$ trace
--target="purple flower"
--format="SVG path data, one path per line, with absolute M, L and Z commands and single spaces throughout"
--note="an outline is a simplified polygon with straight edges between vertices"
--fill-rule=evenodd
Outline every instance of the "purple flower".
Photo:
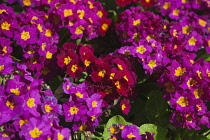
M 95 108 L 101 108 L 102 102 L 101 98 L 100 100 L 101 96 L 101 95 L 97 93 L 93 93 L 95 94 L 92 94 L 92 96 L 86 100 L 87 105 L 90 111 L 91 110 Z
M 40 118 L 33 118 L 33 117 L 29 119 L 28 123 L 24 123 L 26 124 L 21 127 L 21 130 L 19 134 L 22 138 L 29 139 L 46 139 L 47 137 L 51 132 L 49 130 L 51 127 L 48 121 L 44 120 Z
M 11 73 L 13 70 L 14 69 L 12 65 L 13 62 L 11 57 L 9 56 L 3 56 L 5 57 L 1 57 L 0 60 L 0 74 L 6 75 Z
M 124 138 L 126 140 L 141 140 L 141 138 L 139 130 L 136 125 L 126 125 L 122 131 L 122 138 Z

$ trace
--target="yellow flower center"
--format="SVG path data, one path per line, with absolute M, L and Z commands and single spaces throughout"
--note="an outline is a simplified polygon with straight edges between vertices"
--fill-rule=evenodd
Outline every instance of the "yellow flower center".
M 207 22 L 201 19 L 199 19 L 199 25 L 203 26 L 204 28 L 206 26 Z
M 82 34 L 84 29 L 84 27 L 80 25 L 80 26 L 76 28 L 75 33 L 75 34 L 79 35 L 77 34 Z
M 68 9 L 70 10 L 65 9 L 64 12 L 64 17 L 70 16 L 74 14 L 73 13 L 72 10 Z
M 141 21 L 139 20 L 134 20 L 133 23 L 134 26 L 136 26 L 140 25 Z
M 64 136 L 62 134 L 58 133 L 57 136 L 58 140 L 63 140 Z
M 68 56 L 69 57 L 64 58 L 64 62 L 67 66 L 71 61 L 72 59 Z
M 10 89 L 10 92 L 15 94 L 16 95 L 20 95 L 20 93 L 19 88 L 14 88 L 16 89 Z
M 92 107 L 97 107 L 98 103 L 99 102 L 93 101 L 92 103 Z
M 71 70 L 74 74 L 76 72 L 78 68 L 77 65 L 72 65 Z
M 84 10 L 79 10 L 76 12 L 80 14 L 77 16 L 81 19 L 83 19 L 85 14 Z
M 150 60 L 148 65 L 150 68 L 154 68 L 156 65 L 156 60 Z
M 30 36 L 29 32 L 27 32 L 23 31 L 21 34 L 21 39 L 25 40 L 25 41 L 29 39 L 30 37 Z
M 42 26 L 39 24 L 37 24 L 37 29 L 41 32 L 43 32 Z
M 164 9 L 166 10 L 170 8 L 171 4 L 170 2 L 165 2 L 163 6 L 163 10 Z
M 98 11 L 97 14 L 101 19 L 103 16 L 103 12 L 102 11 Z
M 198 98 L 202 98 L 201 97 L 204 93 L 202 89 L 198 88 L 199 89 L 195 89 L 194 92 L 193 92 L 196 99 Z
M 186 121 L 191 123 L 193 119 L 191 114 L 186 114 Z
M 188 100 L 184 97 L 180 97 L 177 101 L 177 102 L 180 106 L 184 107 L 188 105 Z
M 29 98 L 26 103 L 27 103 L 28 107 L 32 108 L 33 107 L 35 106 L 35 102 L 34 104 L 35 99 L 33 98 Z
M 102 26 L 102 30 L 106 31 L 108 28 L 108 24 L 104 23 Z
M 176 10 L 173 10 L 173 15 L 178 16 L 180 12 L 178 9 L 174 9 Z
M 47 59 L 51 59 L 52 57 L 52 53 L 48 51 L 47 50 L 46 57 Z
M 141 54 L 143 54 L 146 50 L 146 48 L 142 45 L 138 47 L 137 48 L 137 52 Z
M 91 62 L 86 59 L 84 62 L 84 64 L 87 68 L 89 66 Z
M 6 106 L 8 106 L 12 111 L 14 108 L 14 103 L 13 103 L 9 101 L 6 102 Z
M 4 65 L 0 65 L 0 71 L 4 70 Z
M 124 104 L 122 104 L 121 108 L 124 112 L 124 110 L 126 107 L 126 105 Z
M 182 30 L 183 34 L 188 34 L 189 25 L 188 27 L 187 25 L 183 27 L 182 26 Z
M 52 31 L 50 29 L 46 29 L 45 34 L 45 36 L 50 37 L 52 37 Z
M 186 71 L 186 69 L 184 68 L 179 67 L 175 70 L 175 74 L 173 75 L 178 76 L 179 76 L 183 75 Z
M 23 0 L 24 7 L 25 6 L 30 6 L 31 5 L 31 1 L 29 0 Z
M 116 80 L 115 85 L 118 89 L 121 89 L 121 86 L 119 81 L 117 81 Z
M 77 96 L 80 98 L 83 98 L 83 94 L 82 94 L 79 92 L 77 92 L 76 95 Z
M 48 113 L 52 112 L 50 111 L 53 110 L 51 106 L 47 104 L 43 107 L 45 107 L 45 111 Z
M 5 23 L 4 21 L 1 25 L 1 28 L 4 30 L 10 30 L 10 24 L 9 23 L 5 21 Z
M 71 115 L 77 114 L 79 110 L 76 106 L 70 107 L 70 110 L 69 111 Z
M 128 81 L 128 79 L 126 75 L 122 77 L 127 81 Z
M 21 128 L 24 123 L 28 123 L 28 120 L 20 120 L 19 122 Z
M 46 46 L 46 43 L 42 43 L 41 47 L 42 49 L 42 51 L 44 51 Z
M 191 37 L 188 41 L 189 45 L 195 45 L 197 40 L 193 37 Z
M 127 135 L 127 138 L 131 139 L 132 138 L 136 138 L 134 137 L 136 136 L 131 133 Z
M 36 138 L 40 137 L 41 133 L 42 135 L 42 131 L 41 131 L 37 128 L 35 127 L 33 130 L 29 131 L 30 134 L 32 138 Z
M 197 83 L 194 79 L 190 78 L 187 82 L 187 84 L 189 88 Z
M 99 70 L 98 76 L 101 76 L 103 78 L 105 76 L 106 72 L 104 69 L 100 71 Z

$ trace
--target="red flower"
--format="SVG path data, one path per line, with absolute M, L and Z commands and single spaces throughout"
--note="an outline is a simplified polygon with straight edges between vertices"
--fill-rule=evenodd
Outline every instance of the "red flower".
M 154 5 L 155 3 L 155 1 L 153 0 L 140 0 L 142 5 L 148 7 L 150 7 Z
M 132 0 L 116 0 L 116 4 L 120 5 L 120 6 L 124 7 L 132 2 Z
M 123 99 L 120 103 L 120 105 L 122 113 L 126 114 L 127 116 L 130 111 L 131 105 L 130 104 L 130 100 L 126 99 Z
M 104 36 L 110 25 L 112 21 L 112 20 L 107 18 L 103 18 L 100 22 L 100 26 L 101 26 L 99 30 L 99 35 Z

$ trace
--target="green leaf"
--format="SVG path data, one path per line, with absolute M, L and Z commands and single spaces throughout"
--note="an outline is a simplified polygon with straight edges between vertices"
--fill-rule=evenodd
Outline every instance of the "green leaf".
M 151 123 L 157 124 L 161 126 L 167 126 L 169 123 L 170 113 L 171 112 L 167 111 L 168 105 L 166 100 L 164 99 L 163 98 L 163 94 L 158 90 L 153 90 L 155 91 L 151 91 L 148 96 L 148 101 L 147 101 L 145 110 L 146 110 L 147 117 Z
M 108 132 L 108 128 L 109 128 L 114 124 L 130 125 L 132 124 L 130 123 L 125 121 L 125 120 L 122 116 L 118 115 L 115 115 L 117 116 L 112 116 L 114 117 L 110 118 L 106 125 L 104 129 L 103 136 L 104 139 L 106 140 L 111 137 L 109 130 Z
M 160 126 L 156 126 L 153 124 L 144 124 L 139 127 L 140 130 L 140 134 L 146 134 L 144 133 L 148 132 L 156 134 L 154 136 L 155 140 L 166 140 L 166 136 L 167 130 L 166 128 Z

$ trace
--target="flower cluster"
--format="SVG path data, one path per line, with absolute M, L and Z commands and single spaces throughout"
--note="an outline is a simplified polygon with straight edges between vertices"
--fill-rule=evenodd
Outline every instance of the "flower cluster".
M 136 125 L 126 125 L 118 124 L 114 124 L 107 130 L 110 132 L 111 136 L 112 137 L 107 140 L 118 140 L 116 139 L 125 140 L 154 140 L 154 134 L 152 134 L 148 132 L 145 133 L 147 134 L 144 134 L 140 135 L 140 132 Z
M 174 59 L 166 66 L 167 69 L 164 74 L 162 74 L 159 80 L 159 84 L 164 87 L 165 99 L 169 101 L 171 108 L 175 109 L 175 111 L 172 115 L 171 121 L 175 126 L 180 127 L 191 129 L 200 129 L 200 125 L 205 125 L 210 126 L 208 119 L 209 119 L 209 112 L 207 107 L 205 103 L 209 101 L 210 97 L 208 93 L 209 93 L 209 80 L 210 75 L 209 68 L 210 63 L 206 62 L 201 59 L 197 61 L 194 61 L 195 54 L 183 52 L 179 55 L 176 55 Z
M 58 104 L 58 102 L 54 95 L 53 95 L 51 90 L 43 90 L 42 85 L 42 79 L 34 79 L 28 71 L 27 73 L 27 66 L 23 64 L 17 64 L 15 67 L 15 71 L 13 71 L 10 78 L 6 78 L 7 75 L 5 75 L 5 84 L 0 86 L 1 90 L 0 95 L 0 103 L 2 107 L 0 111 L 1 114 L 0 119 L 0 124 L 3 128 L 3 130 L 0 134 L 1 137 L 7 139 L 32 139 L 37 138 L 41 139 L 54 138 L 54 139 L 65 138 L 67 140 L 70 134 L 70 130 L 59 125 L 60 120 L 58 115 L 62 115 L 62 106 Z
M 60 51 L 57 56 L 58 61 L 58 65 L 70 76 L 79 79 L 85 71 L 88 75 L 86 79 L 94 91 L 102 95 L 102 97 L 108 104 L 113 103 L 113 100 L 117 99 L 121 96 L 128 97 L 126 98 L 131 98 L 135 96 L 132 90 L 134 88 L 136 81 L 136 77 L 135 73 L 134 68 L 130 62 L 128 57 L 121 55 L 118 53 L 114 54 L 110 54 L 106 56 L 102 56 L 98 58 L 93 54 L 93 50 L 89 44 L 85 46 L 81 44 L 77 45 L 74 43 L 66 43 Z
M 97 93 L 92 93 L 91 89 L 85 81 L 81 84 L 75 85 L 68 80 L 70 79 L 65 78 L 65 82 L 63 84 L 63 88 L 65 93 L 70 95 L 68 101 L 63 104 L 64 115 L 66 122 L 74 122 L 73 127 L 72 126 L 73 131 L 80 130 L 95 132 L 94 126 L 98 126 L 99 125 L 99 121 L 101 121 L 100 117 L 102 114 L 102 109 L 103 105 L 102 102 L 101 95 Z

